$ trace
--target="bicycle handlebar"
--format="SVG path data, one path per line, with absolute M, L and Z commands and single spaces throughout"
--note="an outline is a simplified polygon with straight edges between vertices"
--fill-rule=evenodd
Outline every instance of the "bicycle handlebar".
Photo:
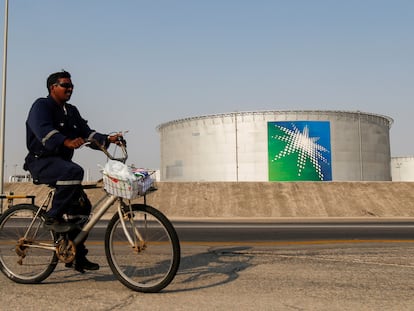
M 121 149 L 123 156 L 118 158 L 114 157 L 108 150 L 108 148 L 104 145 L 99 143 L 96 139 L 92 138 L 88 139 L 86 144 L 93 144 L 97 146 L 109 159 L 125 163 L 128 157 L 127 149 L 126 145 L 126 141 L 123 137 L 119 137 L 117 138 L 118 142 L 115 144 Z

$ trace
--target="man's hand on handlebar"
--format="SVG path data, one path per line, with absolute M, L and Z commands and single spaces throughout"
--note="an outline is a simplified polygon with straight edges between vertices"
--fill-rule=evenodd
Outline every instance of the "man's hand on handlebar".
M 122 133 L 117 133 L 115 134 L 109 135 L 107 138 L 108 142 L 113 143 L 119 145 L 125 145 L 126 143 L 126 142 L 123 137 Z
M 72 139 L 68 138 L 64 140 L 64 146 L 70 149 L 76 149 L 82 146 L 85 142 L 86 141 L 82 138 L 80 137 Z

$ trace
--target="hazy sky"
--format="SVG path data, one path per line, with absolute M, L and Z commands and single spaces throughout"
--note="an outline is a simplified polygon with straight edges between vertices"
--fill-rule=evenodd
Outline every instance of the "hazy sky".
M 155 0 L 148 1 L 132 0 L 107 1 L 89 0 L 9 0 L 9 25 L 5 163 L 5 178 L 15 172 L 22 173 L 22 163 L 26 154 L 25 139 L 25 122 L 29 108 L 36 98 L 47 95 L 46 78 L 50 73 L 64 69 L 71 72 L 75 88 L 70 102 L 78 107 L 93 129 L 103 132 L 128 130 L 130 162 L 143 167 L 158 168 L 160 163 L 159 138 L 156 127 L 162 123 L 180 118 L 238 111 L 275 110 L 333 110 L 360 111 L 385 115 L 395 119 L 391 131 L 391 156 L 414 156 L 413 128 L 414 108 L 414 1 L 410 0 Z M 104 164 L 106 158 L 97 152 L 83 149 L 77 152 L 76 159 L 90 171 L 92 176 L 98 176 L 97 163 Z M 4 0 L 0 0 L 2 30 L 4 21 Z

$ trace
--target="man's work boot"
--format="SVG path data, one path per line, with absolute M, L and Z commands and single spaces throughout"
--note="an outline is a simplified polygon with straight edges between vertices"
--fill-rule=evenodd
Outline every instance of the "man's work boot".
M 85 270 L 99 270 L 100 267 L 99 264 L 89 261 L 86 257 L 88 250 L 81 243 L 78 247 L 75 258 L 74 263 L 68 263 L 64 265 L 67 267 L 73 267 L 74 265 L 74 269 L 81 273 L 85 273 Z
M 100 267 L 98 263 L 96 263 L 90 262 L 84 255 L 84 257 L 76 259 L 75 262 L 74 268 L 81 273 L 84 273 L 86 269 L 87 270 L 99 270 Z

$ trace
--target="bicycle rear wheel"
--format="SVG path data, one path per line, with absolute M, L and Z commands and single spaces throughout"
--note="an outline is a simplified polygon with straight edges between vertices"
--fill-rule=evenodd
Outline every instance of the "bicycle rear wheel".
M 133 290 L 141 292 L 157 292 L 163 289 L 172 281 L 176 274 L 180 263 L 180 246 L 178 237 L 174 228 L 168 219 L 159 211 L 152 207 L 141 204 L 133 204 L 130 209 L 126 205 L 124 217 L 126 229 L 135 242 L 136 247 L 132 247 L 125 233 L 118 214 L 115 214 L 108 225 L 105 237 L 105 250 L 110 268 L 122 284 Z
M 50 247 L 54 247 L 54 236 L 53 232 L 43 228 L 44 218 L 43 211 L 34 219 L 39 207 L 29 204 L 20 204 L 12 207 L 5 212 L 0 219 L 0 270 L 10 279 L 18 283 L 31 284 L 40 282 L 47 278 L 54 270 L 58 262 L 55 250 L 47 249 L 35 246 L 46 245 Z

